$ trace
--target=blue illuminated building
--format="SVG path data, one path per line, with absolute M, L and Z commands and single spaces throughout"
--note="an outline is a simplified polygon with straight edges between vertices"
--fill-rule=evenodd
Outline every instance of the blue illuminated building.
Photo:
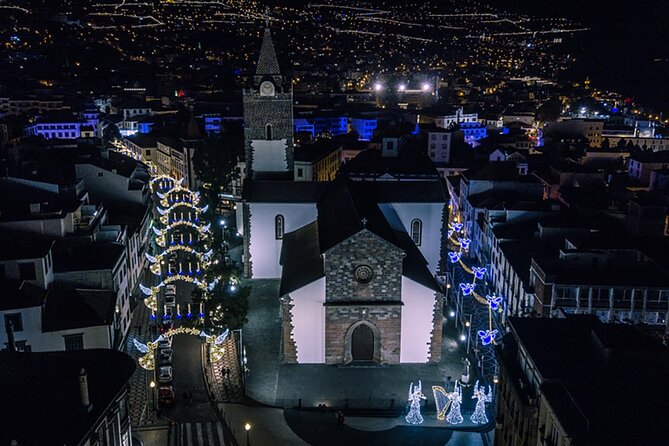
M 359 140 L 364 141 L 369 141 L 372 139 L 374 131 L 377 127 L 378 123 L 376 118 L 351 118 L 351 130 L 357 132 L 359 136 Z
M 484 138 L 487 136 L 487 131 L 486 127 L 482 124 L 477 122 L 468 122 L 466 123 L 460 123 L 459 125 L 461 130 L 464 134 L 464 139 L 467 144 L 474 145 L 474 142 Z

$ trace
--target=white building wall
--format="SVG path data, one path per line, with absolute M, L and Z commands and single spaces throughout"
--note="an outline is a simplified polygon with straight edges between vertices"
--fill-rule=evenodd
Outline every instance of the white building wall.
M 431 341 L 431 334 L 433 327 L 433 314 L 435 302 L 435 292 L 406 277 L 402 277 L 402 300 L 403 304 L 401 318 L 401 342 L 400 363 L 423 363 L 428 361 Z
M 30 346 L 33 352 L 48 351 L 65 351 L 65 345 L 64 336 L 68 335 L 83 334 L 83 343 L 85 349 L 99 348 L 112 348 L 109 326 L 99 326 L 43 333 L 42 330 L 42 307 L 27 308 L 12 310 L 8 310 L 0 312 L 0 320 L 4 322 L 4 315 L 8 314 L 21 313 L 22 317 L 23 330 L 19 331 L 15 331 L 14 336 L 16 342 L 26 341 L 26 344 Z M 6 348 L 7 338 L 6 332 L 4 329 L 0 331 L 0 348 Z
M 253 153 L 253 172 L 283 172 L 288 170 L 288 163 L 286 157 L 286 151 L 288 146 L 288 142 L 285 138 L 280 140 L 251 140 L 251 146 Z
M 406 232 L 411 236 L 411 222 L 415 219 L 421 220 L 422 224 L 422 238 L 419 249 L 427 261 L 429 270 L 435 275 L 439 265 L 441 238 L 443 203 L 389 203 L 387 204 L 380 204 L 380 208 L 388 220 L 392 222 L 392 213 L 391 208 L 400 220 Z
M 143 190 L 129 190 L 129 178 L 91 164 L 76 164 L 76 177 L 84 180 L 86 188 L 92 196 L 98 199 L 102 199 L 123 200 L 140 204 L 143 202 Z
M 71 221 L 73 229 L 72 214 L 68 214 L 62 219 L 55 218 L 51 219 L 23 221 L 10 221 L 0 223 L 0 228 L 7 228 L 37 233 L 42 235 L 60 238 L 65 236 L 69 232 L 73 232 L 72 230 L 68 230 Z
M 250 237 L 249 244 L 249 249 L 252 265 L 252 277 L 256 279 L 281 278 L 281 267 L 279 263 L 282 244 L 282 240 L 277 240 L 275 236 L 275 219 L 277 215 L 284 215 L 284 233 L 296 230 L 316 220 L 317 216 L 316 203 L 250 203 L 250 225 L 249 234 L 245 234 L 245 237 Z
M 296 346 L 298 363 L 325 363 L 325 277 L 324 277 L 291 293 L 293 305 L 292 311 L 293 337 Z

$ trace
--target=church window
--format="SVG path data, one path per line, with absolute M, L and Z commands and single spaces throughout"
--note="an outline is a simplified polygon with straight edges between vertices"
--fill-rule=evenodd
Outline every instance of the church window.
M 284 222 L 284 216 L 282 215 L 277 215 L 275 218 L 275 238 L 278 240 L 283 239 L 284 231 L 285 227 Z
M 417 219 L 414 219 L 411 223 L 411 237 L 412 239 L 416 245 L 420 246 L 422 237 L 422 224 L 421 220 Z
M 271 124 L 267 124 L 265 128 L 266 136 L 265 140 L 272 140 L 272 126 Z

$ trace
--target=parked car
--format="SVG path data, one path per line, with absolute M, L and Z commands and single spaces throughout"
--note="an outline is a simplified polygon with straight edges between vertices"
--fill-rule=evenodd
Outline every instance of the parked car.
M 173 350 L 170 348 L 166 348 L 164 349 L 159 349 L 158 352 L 158 361 L 159 365 L 171 365 L 172 361 Z
M 172 294 L 166 294 L 164 298 L 164 301 L 165 305 L 172 307 L 175 305 L 176 296 Z
M 172 380 L 172 367 L 170 366 L 161 366 L 158 370 L 158 382 L 161 383 L 170 383 Z
M 177 288 L 175 284 L 169 284 L 165 286 L 165 293 L 168 294 L 176 295 L 177 291 Z
M 158 349 L 159 348 L 171 348 L 171 342 L 172 342 L 170 337 L 165 337 L 157 342 Z
M 173 386 L 169 385 L 170 386 L 160 386 L 158 392 L 158 399 L 161 406 L 172 406 L 175 401 L 175 396 Z

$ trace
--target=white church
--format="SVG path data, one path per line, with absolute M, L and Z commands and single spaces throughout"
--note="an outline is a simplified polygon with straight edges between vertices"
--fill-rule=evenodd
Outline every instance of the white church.
M 378 166 L 389 166 L 385 173 L 368 181 L 343 173 L 333 182 L 293 182 L 293 129 L 291 84 L 281 75 L 270 33 L 266 28 L 257 68 L 249 89 L 244 91 L 245 138 L 248 176 L 245 182 L 241 203 L 237 206 L 237 228 L 244 237 L 243 259 L 245 275 L 253 279 L 274 279 L 279 281 L 283 328 L 282 345 L 283 361 L 290 363 L 344 364 L 354 362 L 374 364 L 423 363 L 440 361 L 443 296 L 436 274 L 442 265 L 442 233 L 447 202 L 445 189 L 437 174 L 408 180 L 393 175 L 392 166 L 398 165 L 397 150 L 374 151 L 365 158 Z M 365 170 L 365 164 L 361 160 L 356 167 Z

